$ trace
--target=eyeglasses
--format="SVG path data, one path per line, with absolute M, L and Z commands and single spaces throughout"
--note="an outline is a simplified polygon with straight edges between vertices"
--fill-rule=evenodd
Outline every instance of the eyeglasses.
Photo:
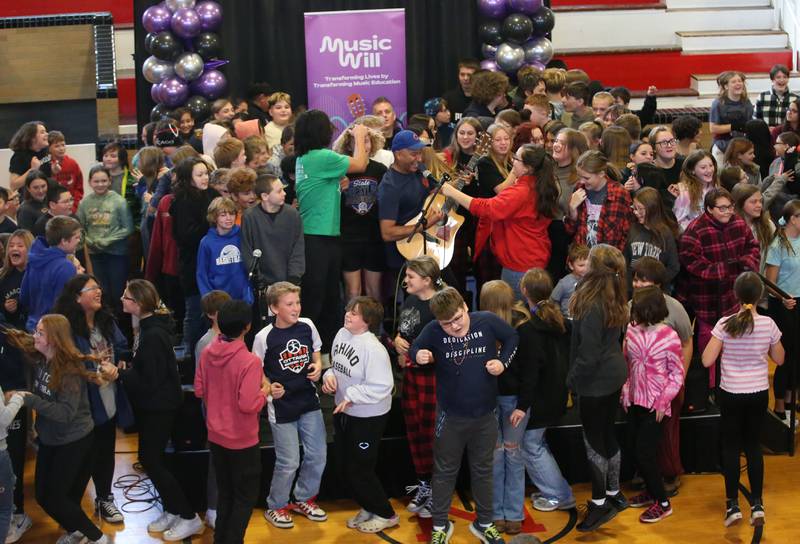
M 135 299 L 131 297 L 126 295 L 122 295 L 121 299 L 123 300 L 127 300 L 132 302 L 136 302 L 136 299 Z
M 440 326 L 445 327 L 450 327 L 455 324 L 459 322 L 464 321 L 463 320 L 465 316 L 465 312 L 462 310 L 458 315 L 451 319 L 452 320 L 440 322 Z
M 512 161 L 521 161 L 524 160 L 520 158 L 515 155 L 512 155 Z
M 93 291 L 102 290 L 101 286 L 96 285 L 96 286 L 82 288 L 79 292 L 82 293 L 92 292 Z
M 677 144 L 677 140 L 673 138 L 673 139 L 661 141 L 662 142 L 656 142 L 656 144 L 654 145 L 665 147 L 669 147 L 673 146 Z
M 730 205 L 716 206 L 717 205 L 711 207 L 716 209 L 723 213 L 729 213 L 734 211 L 734 205 Z
M 44 335 L 44 331 L 42 330 L 38 330 L 38 329 L 34 331 L 32 335 L 34 337 L 41 337 Z

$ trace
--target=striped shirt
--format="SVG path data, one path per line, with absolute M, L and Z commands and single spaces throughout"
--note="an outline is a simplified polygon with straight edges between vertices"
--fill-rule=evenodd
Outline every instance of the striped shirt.
M 733 316 L 722 317 L 717 323 L 712 331 L 712 335 L 723 343 L 721 358 L 721 378 L 720 387 L 729 393 L 742 394 L 760 392 L 769 388 L 767 355 L 771 346 L 780 341 L 781 332 L 772 319 L 766 316 L 756 315 L 753 332 L 736 338 L 731 337 L 723 328 L 725 321 Z

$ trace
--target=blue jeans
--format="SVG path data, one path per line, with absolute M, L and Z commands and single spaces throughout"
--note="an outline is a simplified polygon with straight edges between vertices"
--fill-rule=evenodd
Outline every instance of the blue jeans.
M 502 268 L 501 275 L 501 279 L 510 285 L 514 291 L 516 299 L 524 302 L 525 300 L 522 294 L 521 289 L 519 284 L 525 273 L 526 272 L 519 272 L 506 268 Z
M 5 542 L 12 516 L 14 512 L 14 489 L 16 478 L 14 474 L 8 450 L 4 449 L 0 451 L 0 542 Z
M 512 521 L 524 521 L 525 479 L 524 465 L 520 447 L 529 416 L 529 411 L 517 427 L 512 426 L 509 419 L 517 404 L 517 396 L 497 396 L 498 435 L 493 460 L 493 511 L 494 519 Z
M 294 490 L 294 497 L 299 503 L 313 498 L 318 494 L 322 475 L 326 465 L 327 446 L 326 433 L 321 410 L 316 410 L 302 414 L 297 421 L 285 423 L 270 423 L 273 436 L 276 459 L 266 507 L 275 510 L 287 506 L 296 472 L 300 470 Z M 303 447 L 302 465 L 300 459 L 300 442 Z
M 185 309 L 183 335 L 183 344 L 188 355 L 194 354 L 194 349 L 196 344 L 204 333 L 203 328 L 203 317 L 200 294 L 185 296 Z
M 545 428 L 527 430 L 524 435 L 522 454 L 529 478 L 539 490 L 543 497 L 557 500 L 561 502 L 569 502 L 573 500 L 573 494 L 571 488 L 562 475 L 559 467 L 549 449 L 545 436 Z
M 117 255 L 105 253 L 91 253 L 91 260 L 94 273 L 99 283 L 105 292 L 107 300 L 113 305 L 118 304 L 124 290 L 128 276 L 129 262 L 128 255 Z

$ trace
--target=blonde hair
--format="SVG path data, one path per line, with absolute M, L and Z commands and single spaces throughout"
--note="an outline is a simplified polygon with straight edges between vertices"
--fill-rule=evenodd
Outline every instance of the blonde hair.
M 218 218 L 221 213 L 226 212 L 236 215 L 237 211 L 237 205 L 231 199 L 220 196 L 213 199 L 208 208 L 206 217 L 209 224 L 215 225 Z
M 287 103 L 291 108 L 291 97 L 288 93 L 282 92 L 275 92 L 270 95 L 267 100 L 268 104 L 268 108 L 270 108 L 277 104 L 277 103 L 282 101 Z
M 499 123 L 494 123 L 489 126 L 487 130 L 493 141 L 496 133 L 501 130 L 507 134 L 509 138 L 509 147 L 508 151 L 504 157 L 497 156 L 492 145 L 490 149 L 489 155 L 493 163 L 503 178 L 508 177 L 510 170 L 509 165 L 512 159 L 511 142 L 513 138 L 513 132 L 511 128 L 506 125 Z
M 8 249 L 11 240 L 17 238 L 21 239 L 28 251 L 29 251 L 34 240 L 34 238 L 31 232 L 25 229 L 17 229 L 7 239 L 4 247 L 5 251 L 4 250 L 3 266 L 0 270 L 0 279 L 5 278 L 10 272 L 14 268 L 11 264 Z
M 353 135 L 351 131 L 352 127 L 358 124 L 363 124 L 369 126 L 364 122 L 359 122 L 359 119 L 364 120 L 367 115 L 356 120 L 345 130 L 341 133 L 333 143 L 332 150 L 343 155 L 352 156 L 355 148 Z M 368 134 L 371 146 L 369 157 L 373 157 L 379 150 L 383 149 L 385 142 L 385 137 L 378 129 L 370 128 Z
M 546 92 L 552 94 L 562 92 L 566 84 L 566 70 L 559 68 L 546 68 L 542 74 L 542 78 L 545 83 Z
M 268 288 L 266 296 L 267 296 L 268 305 L 271 306 L 277 305 L 280 300 L 280 298 L 288 294 L 297 294 L 299 297 L 301 293 L 301 288 L 293 283 L 286 281 L 280 281 L 273 284 Z
M 502 280 L 491 280 L 482 285 L 480 296 L 480 310 L 494 313 L 510 325 L 516 327 L 530 319 L 530 313 L 523 303 L 515 300 L 515 293 L 511 286 L 506 282 Z
M 453 166 L 458 165 L 461 152 L 463 152 L 460 147 L 457 140 L 457 135 L 460 128 L 465 124 L 469 125 L 475 130 L 476 136 L 476 144 L 483 129 L 481 124 L 476 118 L 470 117 L 462 117 L 455 126 L 450 144 L 447 149 L 450 149 L 451 155 L 453 162 Z
M 615 247 L 605 244 L 598 244 L 590 250 L 588 271 L 577 287 L 575 292 L 570 300 L 569 307 L 571 315 L 576 319 L 584 318 L 594 308 L 599 306 L 604 314 L 604 326 L 609 327 L 623 327 L 628 321 L 626 268 L 624 255 Z

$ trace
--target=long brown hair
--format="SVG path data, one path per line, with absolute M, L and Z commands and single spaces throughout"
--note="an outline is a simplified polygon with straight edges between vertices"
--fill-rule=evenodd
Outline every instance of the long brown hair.
M 672 216 L 667 213 L 662 199 L 658 191 L 651 187 L 644 187 L 635 193 L 633 200 L 642 204 L 645 209 L 645 218 L 644 225 L 641 225 L 636 221 L 632 223 L 632 230 L 637 229 L 645 228 L 654 234 L 659 246 L 664 250 L 666 239 L 670 236 L 677 240 L 679 233 L 678 224 Z
M 95 383 L 101 383 L 95 372 L 88 371 L 83 361 L 100 362 L 100 358 L 95 356 L 81 353 L 74 344 L 70 324 L 65 316 L 58 314 L 48 314 L 41 317 L 40 321 L 47 337 L 48 344 L 53 347 L 53 357 L 49 360 L 48 368 L 50 375 L 47 387 L 53 391 L 59 391 L 64 385 L 64 378 L 68 376 L 76 376 Z M 8 329 L 4 332 L 9 343 L 33 359 L 43 359 L 42 355 L 35 349 L 33 336 L 23 331 L 15 329 Z
M 609 161 L 619 169 L 625 168 L 629 160 L 629 152 L 632 140 L 627 130 L 621 127 L 615 126 L 610 126 L 602 131 L 601 141 L 599 149 L 608 157 Z
M 576 291 L 570 301 L 570 312 L 576 320 L 586 316 L 595 306 L 600 306 L 604 313 L 604 323 L 606 327 L 623 327 L 628 321 L 627 292 L 625 259 L 622 253 L 615 247 L 605 244 L 599 244 L 590 249 L 588 271 L 582 280 L 578 284 Z
M 611 163 L 608 159 L 602 152 L 595 150 L 588 150 L 580 156 L 575 164 L 576 168 L 580 169 L 591 174 L 605 174 L 609 181 L 621 182 L 621 174 L 615 165 Z
M 465 124 L 469 125 L 475 130 L 476 136 L 476 145 L 482 131 L 483 131 L 482 126 L 476 118 L 468 117 L 464 117 L 456 124 L 451 141 L 447 149 L 449 148 L 454 167 L 458 165 L 460 157 L 464 151 L 458 143 L 457 138 L 458 130 Z
M 753 315 L 751 310 L 754 304 L 758 303 L 763 294 L 764 286 L 760 277 L 754 272 L 748 271 L 739 275 L 735 281 L 734 286 L 734 291 L 741 307 L 738 313 L 727 318 L 723 326 L 723 330 L 731 336 L 735 338 L 740 337 L 746 334 L 752 333 L 755 324 Z
M 760 191 L 758 186 L 746 184 L 737 184 L 732 192 L 732 196 L 734 203 L 736 213 L 746 221 L 748 225 L 752 223 L 762 252 L 766 251 L 773 238 L 774 227 L 767 209 L 762 206 L 762 211 L 759 217 L 751 220 L 744 211 L 743 206 L 747 200 Z
M 527 299 L 533 314 L 549 326 L 558 330 L 563 333 L 566 331 L 563 315 L 558 306 L 550 297 L 553 290 L 553 282 L 551 277 L 548 272 L 540 268 L 533 268 L 526 272 L 520 282 L 520 286 L 521 290 Z
M 31 232 L 25 229 L 17 229 L 11 234 L 6 242 L 2 269 L 0 269 L 0 279 L 5 278 L 11 271 L 14 268 L 11 264 L 8 250 L 11 239 L 20 238 L 23 242 L 29 252 L 34 239 L 34 238 Z M 26 265 L 27 263 L 27 257 L 26 259 Z
M 718 186 L 717 173 L 718 166 L 712 154 L 705 150 L 701 149 L 697 149 L 688 155 L 684 162 L 681 170 L 680 181 L 686 186 L 690 202 L 690 206 L 694 209 L 702 209 L 703 191 L 703 183 L 694 175 L 694 169 L 700 161 L 706 158 L 710 158 L 714 167 L 715 174 L 714 177 L 714 186 Z
M 564 128 L 557 132 L 557 136 L 562 133 L 566 136 L 567 144 L 567 148 L 570 154 L 571 158 L 569 183 L 573 186 L 577 181 L 578 177 L 576 167 L 577 161 L 579 157 L 589 150 L 588 140 L 584 134 L 577 130 L 569 128 Z
M 755 173 L 759 169 L 756 163 L 749 165 L 742 162 L 739 157 L 740 155 L 745 153 L 754 148 L 754 144 L 746 138 L 740 137 L 734 137 L 729 142 L 724 155 L 724 161 L 726 165 L 737 166 L 749 173 Z
M 488 311 L 497 315 L 511 326 L 516 327 L 530 319 L 530 314 L 528 310 L 522 302 L 515 299 L 515 295 L 511 286 L 506 282 L 502 280 L 492 280 L 482 285 L 479 304 L 482 311 Z
M 555 161 L 548 155 L 543 147 L 538 147 L 531 144 L 526 144 L 521 147 L 521 162 L 531 171 L 528 178 L 531 194 L 536 198 L 536 211 L 538 215 L 551 219 L 557 217 L 559 213 L 558 201 L 559 195 L 559 187 L 555 178 Z

